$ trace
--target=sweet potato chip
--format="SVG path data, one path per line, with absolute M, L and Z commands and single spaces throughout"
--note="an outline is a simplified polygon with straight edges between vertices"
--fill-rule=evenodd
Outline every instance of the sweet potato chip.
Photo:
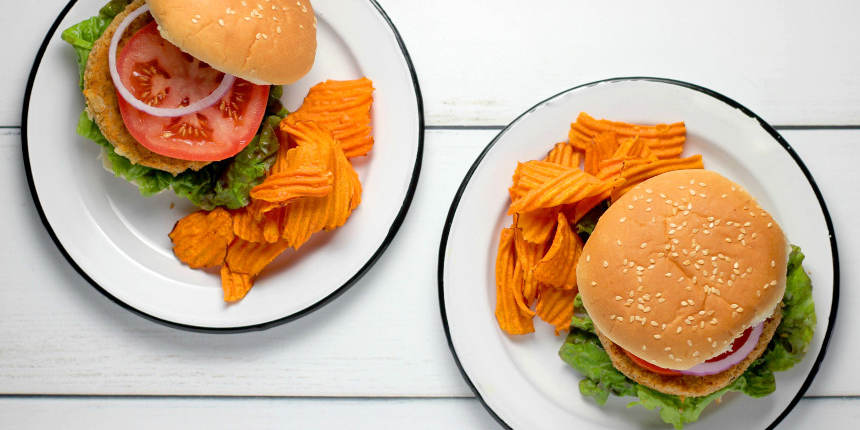
M 546 249 L 545 243 L 532 243 L 525 240 L 523 236 L 523 231 L 518 228 L 514 228 L 514 236 L 516 255 L 519 264 L 523 271 L 523 282 L 522 293 L 525 305 L 530 307 L 537 298 L 539 282 L 534 276 L 533 270 L 537 263 L 543 256 Z
M 569 329 L 574 311 L 574 300 L 578 291 L 578 288 L 566 289 L 561 289 L 544 286 L 542 287 L 535 311 L 538 317 L 555 327 L 555 334 L 558 335 L 563 331 Z
M 583 246 L 581 239 L 572 231 L 564 214 L 558 213 L 556 233 L 549 249 L 535 267 L 534 274 L 537 280 L 545 284 L 564 289 L 572 289 L 576 287 L 576 265 Z
M 524 239 L 529 242 L 537 244 L 544 244 L 548 242 L 557 221 L 558 208 L 547 208 L 518 214 L 518 220 L 517 225 L 522 231 Z
M 267 265 L 285 250 L 289 247 L 285 241 L 270 243 L 265 242 L 261 243 L 250 242 L 242 239 L 237 239 L 228 247 L 225 263 L 233 273 L 241 273 L 256 277 L 263 269 Z
M 572 145 L 582 150 L 586 150 L 590 139 L 602 132 L 615 132 L 619 138 L 626 137 L 639 137 L 651 150 L 658 158 L 663 159 L 677 158 L 681 155 L 685 141 L 686 129 L 683 122 L 671 124 L 660 124 L 651 126 L 631 124 L 606 120 L 597 120 L 583 111 L 571 126 L 569 140 Z
M 557 163 L 546 161 L 531 161 L 523 163 L 519 163 L 513 175 L 513 185 L 509 190 L 512 203 L 543 184 L 567 172 L 570 168 Z
M 334 180 L 331 193 L 323 198 L 309 198 L 300 200 L 288 206 L 283 225 L 282 236 L 292 247 L 298 248 L 306 242 L 312 234 L 323 229 L 332 230 L 344 224 L 352 212 L 359 205 L 361 198 L 361 185 L 357 174 L 343 152 L 336 146 L 332 152 L 334 171 Z
M 516 256 L 513 229 L 508 228 L 502 230 L 496 262 L 496 305 L 495 314 L 501 330 L 513 335 L 530 333 L 534 331 L 533 320 L 534 312 L 526 306 L 522 293 L 523 277 L 523 271 Z
M 614 132 L 603 132 L 596 135 L 588 145 L 585 154 L 584 168 L 585 172 L 593 175 L 597 174 L 600 169 L 600 163 L 609 158 L 615 153 L 619 146 Z
M 222 265 L 220 272 L 223 294 L 223 298 L 225 302 L 234 302 L 243 299 L 253 285 L 253 276 L 246 274 L 233 272 L 227 265 Z
M 332 191 L 333 175 L 331 171 L 312 167 L 291 169 L 286 172 L 273 175 L 266 178 L 264 182 L 250 190 L 250 196 L 255 199 L 276 203 L 286 203 L 294 199 L 304 197 L 324 197 Z
M 695 155 L 690 157 L 679 159 L 671 159 L 659 160 L 648 163 L 628 163 L 623 166 L 620 175 L 625 181 L 622 186 L 613 189 L 612 194 L 612 200 L 615 201 L 636 185 L 650 178 L 670 171 L 688 169 L 703 169 L 704 167 L 701 155 Z
M 600 194 L 613 186 L 613 182 L 602 180 L 588 174 L 577 168 L 566 168 L 565 172 L 533 188 L 526 194 L 511 203 L 509 214 L 527 212 L 543 208 L 548 208 L 565 204 L 571 204 L 588 197 Z
M 302 197 L 322 197 L 331 193 L 333 178 L 333 148 L 337 144 L 329 131 L 312 122 L 294 121 L 281 124 L 281 129 L 288 135 L 295 146 L 284 153 L 280 153 L 272 170 L 265 180 L 250 191 L 250 195 L 253 199 L 276 203 L 280 206 Z M 267 212 L 276 206 L 268 205 L 260 213 Z
M 573 146 L 566 142 L 561 142 L 556 144 L 543 161 L 555 163 L 567 167 L 579 167 L 581 160 L 581 153 L 576 150 Z
M 198 211 L 188 215 L 178 221 L 169 235 L 174 245 L 173 250 L 178 259 L 192 268 L 216 267 L 224 261 L 228 246 L 234 239 L 232 215 L 221 207 L 211 211 Z
M 264 242 L 263 231 L 265 222 L 263 218 L 258 219 L 255 215 L 254 209 L 255 203 L 244 208 L 233 211 L 233 229 L 235 236 L 247 241 L 254 242 Z
M 299 109 L 287 117 L 286 123 L 294 121 L 313 121 L 331 132 L 334 137 L 341 143 L 343 151 L 348 158 L 367 154 L 373 146 L 370 111 L 373 99 L 372 93 L 374 89 L 370 80 L 366 78 L 347 81 L 335 81 L 329 80 L 318 84 L 311 88 Z

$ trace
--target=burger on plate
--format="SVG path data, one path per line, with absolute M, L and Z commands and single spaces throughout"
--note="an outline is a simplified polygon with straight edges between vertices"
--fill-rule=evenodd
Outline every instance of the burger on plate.
M 784 370 L 800 360 L 812 336 L 815 320 L 809 280 L 800 265 L 803 255 L 791 248 L 778 224 L 745 189 L 717 173 L 705 170 L 682 170 L 663 174 L 643 182 L 622 196 L 602 214 L 586 242 L 577 267 L 580 307 L 560 356 L 586 375 L 579 388 L 603 403 L 609 394 L 639 396 L 642 406 L 661 409 L 661 418 L 678 426 L 695 420 L 707 404 L 732 389 L 757 397 L 774 391 L 773 371 Z
M 221 205 L 234 209 L 248 204 L 248 190 L 261 181 L 278 148 L 274 125 L 286 114 L 278 101 L 284 84 L 293 83 L 309 71 L 314 62 L 316 46 L 316 21 L 309 1 L 163 0 L 113 0 L 96 15 L 66 30 L 61 37 L 76 48 L 86 109 L 78 124 L 78 133 L 101 144 L 106 168 L 136 184 L 145 196 L 168 188 L 206 209 Z

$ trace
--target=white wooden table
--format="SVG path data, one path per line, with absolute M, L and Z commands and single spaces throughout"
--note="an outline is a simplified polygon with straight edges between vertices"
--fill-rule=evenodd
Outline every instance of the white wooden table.
M 22 163 L 20 132 L 22 99 L 29 70 L 41 40 L 66 0 L 8 3 L 0 17 L 0 57 L 4 62 L 0 88 L 0 222 L 0 428 L 233 428 L 238 425 L 267 428 L 497 428 L 459 375 L 443 335 L 437 302 L 436 257 L 445 214 L 463 174 L 487 142 L 508 122 L 534 103 L 571 86 L 612 76 L 651 75 L 685 80 L 711 88 L 739 101 L 775 125 L 801 156 L 822 189 L 835 225 L 842 264 L 840 311 L 828 353 L 810 390 L 780 428 L 853 428 L 860 417 L 860 349 L 852 330 L 860 325 L 860 290 L 860 226 L 853 218 L 860 209 L 860 174 L 854 165 L 860 158 L 860 29 L 860 2 L 848 0 L 809 1 L 640 2 L 635 0 L 607 2 L 492 0 L 379 0 L 401 32 L 415 63 L 424 97 L 427 128 L 423 167 L 415 198 L 399 234 L 374 268 L 342 297 L 307 317 L 263 332 L 228 335 L 189 333 L 149 322 L 113 304 L 78 276 L 57 250 L 41 224 L 29 194 Z

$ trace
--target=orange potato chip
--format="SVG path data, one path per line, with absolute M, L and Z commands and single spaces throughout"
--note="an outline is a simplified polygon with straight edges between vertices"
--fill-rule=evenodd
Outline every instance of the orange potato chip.
M 670 171 L 688 169 L 703 169 L 704 167 L 701 154 L 685 158 L 659 160 L 648 163 L 629 163 L 622 166 L 621 175 L 626 181 L 619 187 L 612 190 L 612 200 L 615 201 L 636 185 L 650 178 Z
M 545 244 L 549 239 L 556 225 L 557 215 L 560 210 L 556 207 L 536 210 L 517 214 L 518 219 L 517 225 L 522 231 L 524 239 L 529 242 L 537 244 Z
M 228 247 L 225 263 L 233 273 L 241 273 L 256 277 L 263 269 L 267 265 L 290 246 L 284 241 L 272 243 L 257 243 L 251 242 L 241 239 L 237 239 Z
M 556 144 L 552 150 L 548 154 L 543 161 L 555 163 L 567 167 L 579 167 L 581 160 L 581 153 L 576 150 L 573 146 L 566 142 L 561 142 Z
M 234 302 L 243 299 L 253 285 L 253 276 L 246 274 L 232 272 L 227 265 L 223 265 L 220 271 L 223 294 L 223 298 L 225 302 Z
M 250 196 L 255 199 L 276 203 L 285 203 L 300 197 L 323 197 L 332 191 L 333 175 L 331 171 L 312 167 L 293 169 L 267 177 L 264 182 L 253 188 L 250 192 Z
M 556 335 L 565 330 L 569 329 L 574 311 L 574 302 L 577 292 L 577 288 L 567 289 L 552 288 L 544 286 L 541 290 L 537 305 L 535 309 L 536 315 L 546 322 L 554 326 Z
M 367 154 L 372 149 L 373 143 L 370 112 L 373 99 L 372 93 L 374 89 L 370 80 L 366 78 L 347 81 L 335 81 L 329 80 L 318 84 L 311 88 L 299 109 L 287 117 L 286 122 L 297 121 L 313 121 L 330 131 L 335 138 L 341 143 L 343 151 L 348 158 Z
M 300 121 L 282 122 L 281 128 L 296 145 L 285 152 L 279 151 L 279 156 L 269 175 L 263 182 L 252 189 L 249 195 L 254 199 L 282 205 L 301 197 L 322 197 L 331 192 L 333 179 L 333 162 L 332 151 L 336 143 L 330 132 L 312 122 Z M 267 205 L 261 213 L 267 212 L 276 206 Z
M 513 335 L 530 333 L 534 331 L 533 318 L 534 312 L 526 306 L 522 293 L 523 277 L 523 271 L 516 256 L 513 228 L 502 229 L 496 263 L 496 304 L 495 315 L 501 329 L 508 333 Z
M 545 243 L 530 243 L 524 239 L 522 230 L 518 228 L 514 228 L 514 237 L 516 256 L 519 264 L 523 271 L 523 282 L 522 293 L 525 305 L 530 307 L 537 298 L 539 281 L 534 277 L 533 270 L 537 263 L 543 256 L 546 249 Z
M 554 178 L 563 174 L 569 170 L 569 168 L 560 164 L 547 161 L 530 161 L 523 163 L 519 163 L 513 175 L 513 185 L 509 190 L 512 202 L 517 200 L 542 184 L 551 180 Z
M 177 222 L 169 236 L 174 245 L 173 250 L 178 259 L 192 268 L 214 267 L 220 265 L 224 260 L 228 245 L 233 241 L 234 237 L 231 214 L 222 208 L 217 208 L 211 211 L 198 211 L 184 217 Z
M 615 184 L 609 181 L 605 181 L 588 174 L 577 168 L 566 168 L 565 172 L 533 188 L 529 192 L 513 202 L 508 210 L 509 214 L 527 212 L 539 209 L 574 203 L 585 198 L 597 195 L 611 188 Z
M 233 231 L 235 236 L 247 241 L 254 242 L 264 242 L 263 231 L 266 222 L 262 219 L 257 219 L 253 208 L 255 205 L 252 201 L 252 204 L 244 208 L 233 211 Z
M 335 171 L 332 192 L 324 198 L 309 198 L 296 201 L 288 206 L 283 225 L 282 236 L 291 246 L 297 249 L 307 241 L 312 234 L 323 229 L 332 230 L 344 224 L 354 209 L 359 205 L 361 198 L 361 185 L 357 174 L 343 152 L 336 146 L 332 153 L 334 159 L 332 163 Z
M 681 155 L 685 141 L 686 129 L 683 122 L 671 124 L 661 124 L 650 126 L 631 124 L 606 120 L 598 120 L 583 112 L 577 118 L 576 122 L 572 123 L 569 135 L 569 140 L 572 145 L 582 150 L 586 150 L 590 138 L 594 138 L 598 133 L 612 131 L 620 137 L 633 137 L 638 136 L 651 150 L 658 158 L 663 159 L 677 158 Z
M 585 157 L 584 168 L 585 172 L 593 175 L 598 173 L 601 161 L 608 159 L 615 153 L 619 146 L 617 142 L 616 134 L 612 132 L 603 132 L 595 135 L 585 152 Z
M 556 233 L 549 249 L 534 268 L 534 274 L 537 280 L 545 284 L 564 289 L 572 289 L 576 287 L 576 265 L 583 246 L 581 239 L 572 231 L 564 214 L 558 213 Z

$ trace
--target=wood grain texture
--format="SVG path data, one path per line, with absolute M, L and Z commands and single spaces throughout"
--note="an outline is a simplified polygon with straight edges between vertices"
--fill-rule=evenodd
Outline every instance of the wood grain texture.
M 343 296 L 309 316 L 265 332 L 234 335 L 213 335 L 183 332 L 151 323 L 113 304 L 84 282 L 69 266 L 50 241 L 35 212 L 25 183 L 18 138 L 14 132 L 0 137 L 0 179 L 8 191 L 0 194 L 6 235 L 0 243 L 0 306 L 0 394 L 263 395 L 294 396 L 372 396 L 467 397 L 472 395 L 454 365 L 443 334 L 437 302 L 436 263 L 440 235 L 449 204 L 466 170 L 497 131 L 428 130 L 422 173 L 413 204 L 398 236 L 373 270 Z M 860 260 L 860 245 L 850 239 L 860 237 L 860 228 L 853 221 L 860 198 L 854 164 L 860 155 L 860 130 L 785 131 L 784 134 L 808 164 L 828 200 L 840 242 L 843 263 L 841 309 L 850 309 L 860 304 L 860 292 L 850 286 L 860 282 L 860 267 L 849 262 Z M 860 352 L 849 328 L 860 326 L 860 315 L 842 311 L 826 361 L 809 395 L 860 395 L 860 375 L 853 360 Z
M 75 399 L 36 398 L 12 399 L 0 399 L 0 423 L 15 423 L 15 428 L 20 430 L 61 428 L 71 430 L 87 430 L 95 428 L 120 428 L 128 430 L 149 430 L 155 428 L 205 428 L 209 430 L 234 429 L 239 421 L 244 428 L 259 429 L 321 429 L 325 428 L 362 430 L 395 429 L 460 429 L 491 430 L 500 428 L 491 417 L 475 399 L 230 399 L 174 399 L 152 398 L 114 399 L 97 398 Z M 860 398 L 815 398 L 801 400 L 793 411 L 780 425 L 779 429 L 801 429 L 818 428 L 824 421 L 831 429 L 853 428 L 860 417 Z
M 860 3 L 849 0 L 827 0 L 815 2 L 769 0 L 756 2 L 733 0 L 706 4 L 676 0 L 653 2 L 617 0 L 603 2 L 543 1 L 537 6 L 517 0 L 441 0 L 430 2 L 379 0 L 400 31 L 415 63 L 423 91 L 428 125 L 504 125 L 537 101 L 567 88 L 595 80 L 618 76 L 647 75 L 679 79 L 704 85 L 742 102 L 773 124 L 860 124 L 860 57 L 850 54 L 860 42 L 854 19 L 860 14 Z M 20 100 L 38 45 L 66 0 L 46 0 L 37 2 L 15 2 L 0 19 L 0 24 L 16 43 L 3 43 L 0 54 L 7 62 L 4 79 L 0 80 L 0 92 L 11 102 L 0 104 L 0 125 L 20 125 Z M 74 83 L 74 67 L 70 67 L 69 85 Z M 73 15 L 78 19 L 85 17 L 83 9 Z M 74 62 L 71 49 L 67 50 L 70 63 Z

